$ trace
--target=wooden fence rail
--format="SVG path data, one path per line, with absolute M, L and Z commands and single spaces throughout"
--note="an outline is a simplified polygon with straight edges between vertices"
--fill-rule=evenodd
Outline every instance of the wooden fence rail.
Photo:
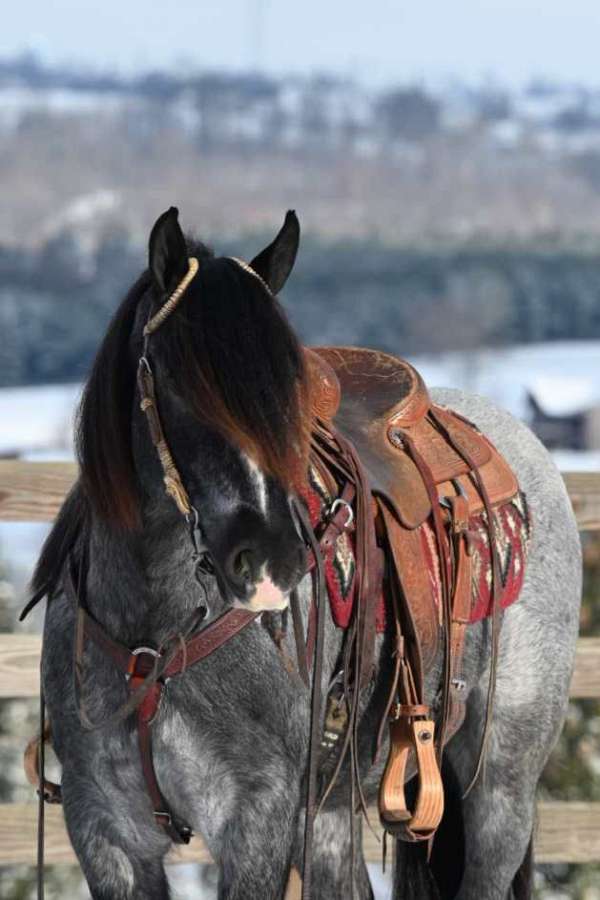
M 74 463 L 27 462 L 18 460 L 0 460 L 0 521 L 51 521 L 55 516 L 66 494 L 76 478 L 77 470 Z M 600 530 L 600 472 L 570 472 L 563 475 L 574 508 L 580 530 Z
M 31 463 L 19 461 L 0 461 L 0 521 L 52 521 L 76 476 L 76 466 L 70 463 Z M 539 803 L 536 838 L 536 859 L 540 862 L 595 862 L 600 860 L 600 803 Z M 28 634 L 0 634 L 0 698 L 38 696 L 40 637 Z M 35 863 L 36 804 L 27 804 L 0 804 L 0 865 Z M 566 473 L 564 477 L 580 530 L 600 530 L 600 473 Z M 570 694 L 574 698 L 600 698 L 600 638 L 581 638 L 578 644 L 576 662 Z M 47 809 L 47 863 L 74 863 L 75 859 L 66 834 L 60 809 Z M 208 862 L 211 858 L 200 840 L 195 838 L 188 847 L 173 852 L 170 862 Z M 368 861 L 379 861 L 382 847 L 370 832 L 365 828 L 365 854 Z

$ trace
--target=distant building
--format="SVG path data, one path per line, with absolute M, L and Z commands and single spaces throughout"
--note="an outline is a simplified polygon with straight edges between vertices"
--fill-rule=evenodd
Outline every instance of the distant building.
M 533 381 L 527 390 L 527 399 L 529 410 L 529 424 L 543 443 L 550 449 L 593 450 L 600 450 L 600 390 L 592 379 L 586 379 L 564 376 L 541 377 Z

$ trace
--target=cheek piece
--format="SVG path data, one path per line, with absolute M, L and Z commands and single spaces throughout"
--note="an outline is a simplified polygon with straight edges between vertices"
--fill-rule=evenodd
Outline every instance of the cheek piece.
M 149 348 L 151 337 L 171 314 L 179 303 L 198 270 L 199 264 L 197 258 L 191 257 L 188 261 L 188 271 L 175 290 L 155 314 L 149 317 L 143 332 L 143 352 L 138 364 L 137 381 L 141 400 L 140 407 L 146 418 L 151 439 L 156 451 L 163 473 L 163 479 L 166 493 L 172 498 L 187 524 L 192 545 L 192 555 L 195 565 L 195 577 L 204 590 L 204 599 L 201 605 L 205 619 L 209 612 L 203 576 L 215 574 L 215 566 L 206 545 L 198 511 L 191 503 L 179 471 L 171 454 L 158 409 L 154 379 Z

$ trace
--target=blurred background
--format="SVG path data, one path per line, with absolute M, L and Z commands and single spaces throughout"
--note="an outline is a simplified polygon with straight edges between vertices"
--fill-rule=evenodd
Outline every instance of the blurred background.
M 158 214 L 177 204 L 183 226 L 220 252 L 250 257 L 273 237 L 287 208 L 296 208 L 304 231 L 298 263 L 282 299 L 304 342 L 368 345 L 407 356 L 431 384 L 465 387 L 487 395 L 531 424 L 565 471 L 600 471 L 600 8 L 594 1 L 456 0 L 450 5 L 432 2 L 319 0 L 225 0 L 212 4 L 182 0 L 153 7 L 138 0 L 103 0 L 103 4 L 70 0 L 22 0 L 3 9 L 0 57 L 0 458 L 70 459 L 73 411 L 92 358 L 112 312 L 145 263 L 147 235 Z M 546 772 L 541 796 L 555 800 L 600 800 L 599 703 L 573 700 L 565 732 Z M 0 631 L 13 631 L 45 525 L 0 524 Z M 0 700 L 0 802 L 33 801 L 19 768 L 23 739 L 35 730 L 35 701 Z M 600 899 L 600 865 L 541 865 L 536 876 L 539 897 Z M 581 634 L 599 634 L 600 546 L 585 533 L 586 591 Z M 172 867 L 177 896 L 214 897 L 214 873 L 210 867 Z M 33 870 L 14 865 L 0 869 L 0 896 L 12 900 L 33 897 Z M 74 867 L 49 868 L 50 897 L 87 897 Z

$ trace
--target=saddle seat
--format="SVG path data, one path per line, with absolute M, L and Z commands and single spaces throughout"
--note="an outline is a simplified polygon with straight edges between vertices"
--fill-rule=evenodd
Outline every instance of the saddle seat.
M 431 513 L 431 502 L 416 465 L 402 447 L 402 433 L 407 433 L 431 470 L 440 498 L 462 492 L 467 496 L 470 516 L 483 510 L 482 500 L 469 475 L 469 465 L 445 440 L 428 416 L 432 406 L 458 448 L 463 449 L 477 467 L 493 505 L 500 505 L 518 492 L 518 484 L 508 465 L 486 438 L 474 426 L 450 411 L 432 404 L 428 391 L 420 375 L 408 362 L 385 352 L 355 347 L 315 347 L 306 351 L 313 385 L 313 407 L 321 419 L 332 422 L 338 430 L 354 444 L 370 477 L 373 493 L 387 498 L 401 524 L 408 529 L 419 528 Z

